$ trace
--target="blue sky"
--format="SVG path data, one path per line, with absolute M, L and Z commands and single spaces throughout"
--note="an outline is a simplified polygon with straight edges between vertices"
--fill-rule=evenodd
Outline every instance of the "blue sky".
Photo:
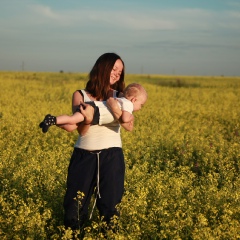
M 62 70 L 66 72 L 89 72 L 98 57 L 105 52 L 116 52 L 122 57 L 126 66 L 126 73 L 184 75 L 223 75 L 240 76 L 240 0 L 123 0 L 119 1 L 109 0 L 90 0 L 86 1 L 76 0 L 1 0 L 0 5 L 0 70 L 24 71 L 37 71 L 58 72 Z

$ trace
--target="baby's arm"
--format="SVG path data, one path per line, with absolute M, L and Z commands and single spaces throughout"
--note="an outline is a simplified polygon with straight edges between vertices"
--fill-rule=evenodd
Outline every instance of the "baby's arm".
M 129 113 L 131 112 L 126 111 L 122 111 L 122 115 L 121 118 L 123 123 L 127 123 L 134 120 L 134 118 L 133 114 Z
M 119 122 L 124 129 L 128 131 L 132 131 L 133 129 L 134 121 L 134 117 L 131 121 L 127 122 L 123 122 L 122 118 L 122 114 L 123 114 L 120 108 L 119 107 L 117 100 L 114 98 L 110 97 L 107 101 L 107 106 L 110 108 L 113 115 L 116 119 L 118 119 Z

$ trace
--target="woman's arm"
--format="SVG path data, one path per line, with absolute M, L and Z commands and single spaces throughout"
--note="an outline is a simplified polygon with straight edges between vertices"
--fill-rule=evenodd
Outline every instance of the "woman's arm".
M 89 105 L 84 103 L 84 100 L 82 95 L 77 91 L 76 90 L 73 94 L 72 99 L 72 112 L 74 113 L 79 106 L 81 104 L 80 108 L 81 112 L 84 117 L 84 121 L 83 122 L 78 124 L 78 128 L 77 129 L 79 134 L 81 135 L 85 135 L 89 128 L 92 121 L 94 111 L 93 107 Z
M 83 121 L 80 125 L 79 123 L 78 131 L 80 135 L 85 135 L 89 128 L 93 119 L 94 113 L 94 109 L 91 105 L 87 104 L 86 104 L 83 102 L 81 102 L 80 108 L 81 112 L 84 117 L 84 123 Z
M 107 106 L 111 109 L 112 115 L 113 113 L 114 118 L 116 118 L 124 129 L 128 131 L 132 131 L 133 129 L 134 122 L 134 118 L 129 122 L 124 123 L 122 120 L 122 112 L 118 105 L 117 100 L 114 98 L 110 97 L 106 102 L 107 102 Z
M 81 95 L 79 91 L 75 91 L 72 96 L 72 113 L 74 114 L 79 106 L 81 104 L 79 103 L 85 101 L 83 100 L 83 96 Z

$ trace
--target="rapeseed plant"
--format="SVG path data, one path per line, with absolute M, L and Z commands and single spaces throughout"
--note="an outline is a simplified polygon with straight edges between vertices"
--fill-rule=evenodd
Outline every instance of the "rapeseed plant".
M 143 110 L 135 113 L 135 130 L 131 133 L 122 130 L 123 146 L 126 164 L 125 193 L 122 201 L 119 205 L 120 217 L 112 219 L 112 229 L 108 229 L 99 217 L 96 208 L 89 224 L 85 229 L 85 239 L 178 239 L 240 239 L 240 179 L 239 175 L 240 165 L 240 127 L 239 123 L 240 85 L 240 78 L 214 77 L 185 77 L 126 75 L 126 83 L 137 82 L 143 84 L 147 91 L 149 98 Z M 49 112 L 53 114 L 71 113 L 71 96 L 75 90 L 84 88 L 87 76 L 83 74 L 33 73 L 17 73 L 1 72 L 0 77 L 1 88 L 0 93 L 0 116 L 1 126 L 0 139 L 1 155 L 0 168 L 0 210 L 0 239 L 70 239 L 78 236 L 79 232 L 63 228 L 63 198 L 65 193 L 67 170 L 73 146 L 77 138 L 77 132 L 69 133 L 55 127 L 46 135 L 41 134 L 38 125 L 44 115 Z M 106 229 L 104 235 L 102 229 Z

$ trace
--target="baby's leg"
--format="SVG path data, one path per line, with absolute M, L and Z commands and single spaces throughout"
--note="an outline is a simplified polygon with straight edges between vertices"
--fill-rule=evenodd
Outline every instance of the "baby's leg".
M 63 124 L 76 124 L 80 122 L 84 121 L 84 119 L 83 115 L 79 112 L 75 112 L 72 116 L 65 115 L 61 115 L 56 117 L 56 124 L 60 125 Z
M 39 125 L 40 128 L 42 128 L 42 132 L 45 133 L 47 132 L 50 126 L 55 125 L 56 125 L 56 117 L 49 114 L 47 114 L 44 119 Z
M 77 124 L 64 124 L 62 125 L 58 125 L 58 127 L 59 127 L 67 131 L 67 132 L 71 132 L 77 129 L 78 125 L 77 127 Z

